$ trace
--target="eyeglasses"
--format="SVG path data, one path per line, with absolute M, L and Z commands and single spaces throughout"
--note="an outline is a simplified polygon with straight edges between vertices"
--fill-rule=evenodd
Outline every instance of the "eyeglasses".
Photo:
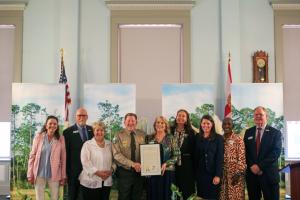
M 75 116 L 79 117 L 86 117 L 88 115 L 81 114 L 79 114 Z

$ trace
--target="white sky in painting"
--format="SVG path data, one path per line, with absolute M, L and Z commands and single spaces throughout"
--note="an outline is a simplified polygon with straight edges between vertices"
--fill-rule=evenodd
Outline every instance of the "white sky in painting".
M 267 107 L 271 109 L 276 112 L 276 116 L 283 115 L 283 88 L 281 83 L 251 83 L 247 84 L 232 84 L 232 104 L 238 109 L 248 107 L 252 109 L 253 109 L 258 106 L 262 106 Z
M 214 105 L 215 101 L 215 87 L 211 84 L 163 84 L 162 89 L 162 113 L 168 120 L 172 116 L 176 115 L 177 110 L 182 109 L 186 109 L 189 113 L 195 112 L 196 107 L 200 106 L 207 103 Z
M 19 105 L 21 110 L 23 106 L 29 103 L 33 103 L 38 104 L 41 108 L 46 108 L 47 113 L 51 115 L 60 116 L 62 120 L 64 116 L 65 86 L 61 84 L 45 84 L 23 83 L 13 83 L 12 88 L 12 105 Z M 20 114 L 16 121 L 18 126 L 22 121 L 22 117 Z M 63 120 L 59 122 L 63 125 Z M 40 119 L 42 122 L 46 119 Z
M 89 124 L 95 121 L 99 118 L 100 114 L 97 105 L 100 102 L 104 102 L 107 100 L 114 105 L 120 105 L 120 111 L 119 113 L 122 118 L 125 114 L 129 112 L 135 112 L 136 102 L 136 89 L 135 85 L 131 84 L 106 84 L 102 85 L 92 84 L 84 84 L 84 107 L 87 109 L 89 117 L 88 122 Z

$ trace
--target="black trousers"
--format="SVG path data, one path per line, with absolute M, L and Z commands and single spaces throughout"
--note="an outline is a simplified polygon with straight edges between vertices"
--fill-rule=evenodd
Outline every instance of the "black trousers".
M 262 197 L 263 194 L 264 200 L 279 200 L 279 183 L 270 183 L 267 178 L 266 175 L 259 176 L 255 175 L 250 172 L 248 172 L 246 176 L 246 180 L 248 193 L 249 200 L 260 200 Z
M 81 200 L 82 198 L 80 196 L 80 183 L 78 179 L 79 178 L 71 178 L 69 179 L 68 180 L 68 200 L 79 200 L 77 199 Z
M 142 194 L 144 182 L 144 178 L 138 173 L 133 170 L 128 170 L 121 167 L 118 167 L 117 172 L 118 189 L 119 193 L 118 194 L 118 199 L 121 200 L 139 200 L 142 198 Z
M 109 200 L 109 198 L 111 187 L 103 186 L 103 183 L 101 188 L 88 188 L 84 186 L 81 185 L 81 189 L 83 198 L 83 200 Z

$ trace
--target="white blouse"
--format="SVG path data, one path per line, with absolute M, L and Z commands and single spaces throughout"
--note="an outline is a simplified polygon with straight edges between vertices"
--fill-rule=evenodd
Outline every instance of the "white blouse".
M 101 188 L 102 186 L 102 181 L 103 181 L 99 176 L 95 175 L 95 172 L 99 170 L 112 170 L 113 168 L 113 161 L 111 146 L 111 142 L 106 140 L 105 141 L 105 147 L 103 148 L 99 147 L 96 142 L 97 141 L 93 138 L 90 140 L 86 141 L 83 145 L 81 152 L 81 161 L 83 168 L 83 169 L 79 177 L 80 184 L 86 187 L 91 188 Z M 112 186 L 112 176 L 109 176 L 104 182 L 104 186 Z

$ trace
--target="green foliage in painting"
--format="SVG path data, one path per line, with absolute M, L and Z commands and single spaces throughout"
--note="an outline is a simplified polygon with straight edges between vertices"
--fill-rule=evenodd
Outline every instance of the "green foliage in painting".
M 48 115 L 46 108 L 42 107 L 42 106 L 35 103 L 29 103 L 21 107 L 18 105 L 12 105 L 11 110 L 11 146 L 12 150 L 11 167 L 11 189 L 18 188 L 32 188 L 32 186 L 27 183 L 27 168 L 29 155 L 34 137 L 35 135 L 43 124 L 45 119 Z M 21 199 L 28 199 L 26 195 Z M 62 125 L 59 125 L 60 130 L 62 129 Z M 56 116 L 60 119 L 61 119 L 61 116 Z
M 106 133 L 105 138 L 109 140 L 111 140 L 115 137 L 113 136 L 122 129 L 122 121 L 123 117 L 120 116 L 119 111 L 120 113 L 120 109 L 119 105 L 114 105 L 107 100 L 103 101 L 105 102 L 100 102 L 97 104 L 100 115 L 99 116 L 99 120 L 105 123 L 106 127 Z

